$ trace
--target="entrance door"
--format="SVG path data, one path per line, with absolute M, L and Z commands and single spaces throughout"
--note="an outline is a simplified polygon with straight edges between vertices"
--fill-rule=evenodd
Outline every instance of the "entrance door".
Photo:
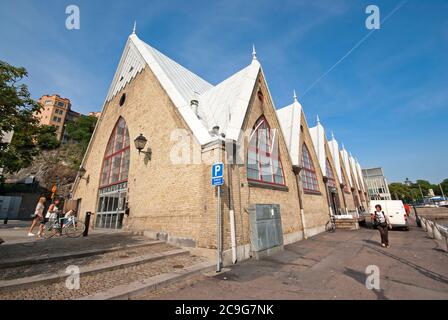
M 95 225 L 96 228 L 111 229 L 122 229 L 122 222 L 125 210 L 127 192 L 126 188 L 112 188 L 112 190 L 104 190 L 104 189 L 100 191 L 97 214 Z

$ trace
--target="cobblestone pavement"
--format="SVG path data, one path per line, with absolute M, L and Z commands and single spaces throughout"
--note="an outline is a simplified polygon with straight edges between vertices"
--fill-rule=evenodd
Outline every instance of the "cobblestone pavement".
M 65 270 L 69 266 L 73 265 L 80 266 L 89 266 L 108 262 L 117 261 L 124 259 L 152 253 L 157 253 L 177 249 L 174 247 L 164 243 L 160 243 L 149 246 L 140 247 L 121 250 L 107 253 L 94 255 L 80 258 L 69 259 L 47 263 L 38 263 L 30 265 L 0 269 L 0 280 L 9 280 L 33 276 L 35 275 L 52 274 Z
M 347 231 L 337 230 L 335 234 L 324 233 L 310 239 L 286 246 L 284 251 L 261 261 L 247 261 L 232 267 L 230 271 L 217 276 L 209 276 L 199 275 L 139 297 L 139 299 L 209 299 L 220 300 L 243 299 L 342 299 L 346 300 L 367 299 L 377 300 L 396 299 L 448 299 L 448 254 L 441 251 L 435 241 L 427 237 L 421 229 L 411 228 L 411 232 L 397 231 L 390 232 L 391 249 L 384 249 L 379 246 L 379 235 L 377 230 L 363 229 L 356 231 Z M 380 290 L 367 290 L 366 285 L 366 268 L 371 265 L 379 266 L 380 273 Z
M 26 259 L 34 257 L 44 257 L 50 255 L 67 253 L 90 249 L 104 249 L 116 247 L 124 247 L 130 245 L 142 244 L 148 242 L 148 238 L 141 236 L 137 236 L 127 233 L 121 232 L 109 233 L 105 233 L 97 231 L 89 233 L 89 236 L 85 238 L 69 238 L 65 237 L 37 240 L 33 238 L 27 240 L 24 229 L 16 230 L 6 229 L 9 231 L 19 233 L 24 240 L 20 242 L 8 242 L 9 237 L 4 237 L 5 229 L 1 229 L 0 235 L 6 242 L 0 246 L 0 264 L 6 260 L 13 259 Z
M 80 298 L 100 292 L 121 285 L 148 278 L 162 273 L 171 272 L 176 272 L 184 266 L 188 266 L 205 260 L 195 256 L 187 255 L 182 255 L 149 262 L 129 267 L 81 276 L 80 281 L 80 290 L 71 290 L 67 289 L 65 283 L 66 279 L 60 280 L 56 282 L 25 289 L 0 291 L 0 300 L 68 300 Z

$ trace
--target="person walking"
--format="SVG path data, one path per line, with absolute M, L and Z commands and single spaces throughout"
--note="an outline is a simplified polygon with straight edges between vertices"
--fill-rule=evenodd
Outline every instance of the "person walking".
M 388 234 L 388 230 L 393 228 L 392 227 L 392 226 L 389 220 L 389 219 L 382 209 L 381 205 L 376 205 L 375 208 L 376 210 L 374 214 L 374 218 L 375 224 L 377 227 L 380 233 L 381 239 L 381 246 L 383 247 L 390 248 Z
M 60 202 L 59 199 L 56 199 L 50 206 L 48 209 L 46 216 L 41 220 L 41 223 L 38 234 L 37 235 L 40 239 L 44 230 L 45 225 L 50 219 L 52 220 L 56 219 L 57 221 L 57 216 L 59 212 L 59 210 L 58 206 Z
M 32 214 L 33 219 L 32 223 L 28 232 L 28 236 L 31 237 L 35 236 L 35 234 L 33 232 L 34 228 L 44 219 L 43 214 L 45 206 L 46 199 L 45 197 L 41 197 L 38 202 L 35 211 L 33 215 Z

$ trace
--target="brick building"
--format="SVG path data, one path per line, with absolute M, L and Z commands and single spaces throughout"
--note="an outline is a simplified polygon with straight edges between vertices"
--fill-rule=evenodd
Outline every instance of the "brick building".
M 38 101 L 43 107 L 40 113 L 36 114 L 36 116 L 39 120 L 41 124 L 46 125 L 53 126 L 57 129 L 56 132 L 57 138 L 59 141 L 66 142 L 66 138 L 65 129 L 67 122 L 74 121 L 82 115 L 72 110 L 71 109 L 71 103 L 69 99 L 63 98 L 56 94 L 52 95 L 43 95 Z
M 225 164 L 225 184 L 222 189 L 221 213 L 223 257 L 225 261 L 245 259 L 265 254 L 282 246 L 322 232 L 329 219 L 328 190 L 302 108 L 296 96 L 291 106 L 276 111 L 263 70 L 254 50 L 252 60 L 249 65 L 217 85 L 212 85 L 142 41 L 133 33 L 129 37 L 104 104 L 101 114 L 72 191 L 73 199 L 78 201 L 78 208 L 82 216 L 89 211 L 95 213 L 95 227 L 100 228 L 120 228 L 147 232 L 186 245 L 208 249 L 217 249 L 217 190 L 210 185 L 212 164 L 221 161 Z M 340 189 L 338 170 L 333 169 L 333 175 L 326 174 Z M 145 148 L 134 145 L 134 141 L 146 141 Z M 331 162 L 333 154 L 327 154 Z

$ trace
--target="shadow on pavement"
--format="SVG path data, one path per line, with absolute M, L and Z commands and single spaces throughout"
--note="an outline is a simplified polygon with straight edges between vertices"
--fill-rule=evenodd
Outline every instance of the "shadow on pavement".
M 364 273 L 350 268 L 346 268 L 343 272 L 343 274 L 353 279 L 359 283 L 365 286 L 367 277 L 365 273 Z M 385 295 L 383 289 L 379 290 L 372 289 L 374 290 L 370 290 L 377 296 L 377 300 L 389 300 Z M 366 290 L 368 290 L 367 287 Z
M 425 268 L 415 264 L 403 258 L 401 258 L 395 255 L 373 247 L 368 246 L 368 248 L 372 249 L 381 254 L 400 262 L 412 268 L 420 273 L 425 276 L 436 281 L 446 284 L 448 284 L 448 278 L 443 275 L 437 273 Z

